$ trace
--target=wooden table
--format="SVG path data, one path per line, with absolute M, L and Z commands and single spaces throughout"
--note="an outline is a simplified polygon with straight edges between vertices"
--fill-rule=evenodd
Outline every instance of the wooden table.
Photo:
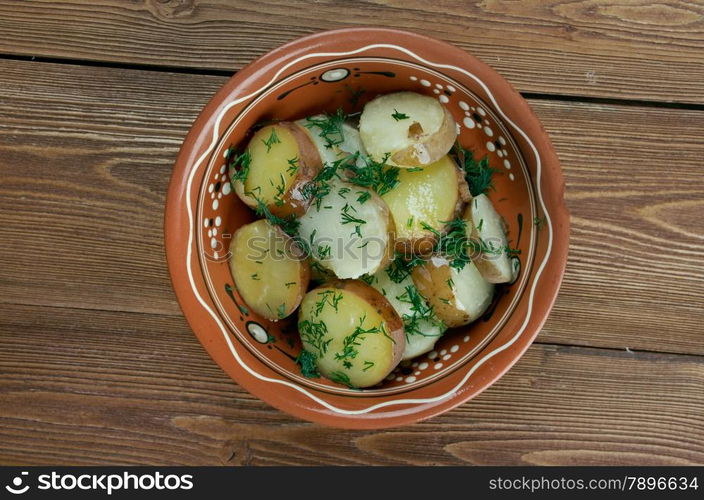
M 0 464 L 704 464 L 704 22 L 702 1 L 588 0 L 494 0 L 429 2 L 418 0 L 321 1 L 137 0 L 66 1 L 4 0 L 0 2 L 0 415 Z M 177 149 L 199 110 L 232 73 L 255 57 L 295 37 L 323 29 L 356 25 L 392 26 L 423 32 L 459 45 L 499 70 L 525 95 L 550 134 L 562 160 L 572 221 L 570 257 L 560 296 L 538 340 L 507 375 L 476 399 L 430 422 L 384 431 L 341 431 L 301 422 L 273 409 L 239 388 L 212 362 L 191 333 L 173 296 L 165 264 L 162 234 L 164 195 Z

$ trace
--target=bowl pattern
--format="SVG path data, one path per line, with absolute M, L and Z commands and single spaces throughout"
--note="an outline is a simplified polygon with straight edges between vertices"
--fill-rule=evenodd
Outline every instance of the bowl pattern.
M 313 35 L 273 51 L 237 74 L 211 101 L 194 125 L 180 153 L 169 190 L 166 225 L 167 255 L 177 296 L 196 335 L 220 366 L 244 387 L 275 406 L 306 419 L 344 427 L 383 427 L 419 420 L 447 410 L 481 391 L 512 365 L 535 337 L 552 304 L 563 272 L 567 246 L 567 215 L 562 198 L 563 186 L 557 159 L 544 132 L 523 99 L 490 69 L 467 54 L 446 44 L 408 33 L 389 30 L 355 29 Z M 345 388 L 324 379 L 303 378 L 294 362 L 300 346 L 294 318 L 278 322 L 269 322 L 251 313 L 236 291 L 227 263 L 229 240 L 235 230 L 255 217 L 233 193 L 225 158 L 229 149 L 245 141 L 247 130 L 260 121 L 300 118 L 322 110 L 356 112 L 376 94 L 408 89 L 434 96 L 450 110 L 458 124 L 461 144 L 472 147 L 476 159 L 488 154 L 490 165 L 498 170 L 490 197 L 507 222 L 512 246 L 520 250 L 520 278 L 512 285 L 498 287 L 494 303 L 482 319 L 467 327 L 450 330 L 438 343 L 434 351 L 396 369 L 380 387 L 361 391 Z

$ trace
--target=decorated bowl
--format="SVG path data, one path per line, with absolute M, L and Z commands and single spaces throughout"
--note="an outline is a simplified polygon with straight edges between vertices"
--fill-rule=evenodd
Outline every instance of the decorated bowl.
M 411 423 L 443 413 L 471 399 L 500 378 L 522 355 L 539 332 L 555 300 L 564 271 L 568 247 L 569 217 L 564 204 L 564 181 L 557 158 L 547 134 L 525 100 L 494 70 L 459 48 L 425 36 L 391 29 L 357 28 L 323 32 L 295 40 L 264 55 L 234 75 L 209 102 L 194 123 L 181 148 L 170 183 L 165 214 L 165 231 L 168 265 L 177 298 L 196 337 L 218 365 L 238 384 L 273 406 L 302 419 L 344 428 L 381 428 Z M 437 343 L 434 350 L 396 368 L 380 386 L 356 391 L 322 378 L 304 378 L 295 361 L 301 349 L 295 321 L 271 322 L 253 313 L 238 294 L 228 265 L 230 240 L 237 229 L 257 217 L 234 193 L 225 159 L 229 148 L 242 142 L 253 125 L 270 120 L 293 120 L 323 111 L 358 111 L 375 95 L 403 90 L 418 92 L 440 100 L 459 124 L 459 141 L 480 156 L 488 155 L 494 174 L 494 188 L 488 195 L 507 224 L 512 246 L 519 251 L 520 273 L 513 284 L 498 287 L 492 305 L 479 320 L 465 327 L 451 329 Z

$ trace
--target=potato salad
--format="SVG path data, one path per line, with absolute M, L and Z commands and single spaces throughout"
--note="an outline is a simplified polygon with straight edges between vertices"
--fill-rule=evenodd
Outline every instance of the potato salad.
M 354 389 L 377 387 L 400 363 L 428 352 L 449 329 L 466 325 L 480 318 L 491 305 L 496 284 L 514 282 L 518 271 L 503 220 L 486 194 L 492 187 L 492 172 L 487 157 L 480 159 L 458 142 L 458 127 L 452 115 L 437 99 L 409 91 L 380 95 L 366 103 L 362 112 L 349 117 L 341 110 L 309 116 L 297 121 L 271 122 L 257 126 L 246 143 L 227 152 L 232 184 L 239 198 L 257 214 L 258 220 L 240 227 L 232 237 L 229 263 L 236 288 L 247 305 L 260 316 L 274 322 L 295 316 L 302 347 L 297 361 L 304 376 L 325 378 Z

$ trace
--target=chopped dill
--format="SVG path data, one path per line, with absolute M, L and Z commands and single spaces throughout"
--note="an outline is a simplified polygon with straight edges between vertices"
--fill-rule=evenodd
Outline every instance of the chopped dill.
M 418 256 L 414 256 L 409 260 L 405 259 L 403 255 L 397 254 L 395 259 L 391 263 L 385 271 L 392 282 L 401 283 L 409 276 L 410 276 L 414 268 L 423 263 L 423 259 Z
M 362 370 L 363 371 L 365 372 L 371 368 L 375 366 L 375 364 L 374 362 L 365 360 L 364 362 L 364 366 Z
M 432 307 L 427 304 L 414 285 L 409 285 L 404 288 L 405 292 L 396 298 L 400 301 L 411 305 L 411 314 L 402 314 L 402 318 L 404 325 L 404 330 L 407 335 L 414 335 L 431 336 L 427 334 L 420 328 L 424 325 L 420 322 L 430 322 L 433 326 L 438 326 L 444 329 L 444 326 L 435 314 Z
M 399 121 L 411 118 L 407 115 L 399 112 L 394 108 L 394 111 L 391 116 L 395 121 Z
M 340 108 L 333 114 L 326 114 L 322 116 L 307 117 L 305 126 L 309 129 L 316 127 L 320 130 L 318 136 L 325 140 L 325 145 L 328 149 L 340 144 L 344 141 L 344 133 L 342 127 L 347 117 L 344 111 Z
M 356 90 L 349 85 L 345 85 L 345 88 L 351 93 L 349 100 L 350 103 L 353 108 L 357 108 L 359 101 L 361 97 L 366 91 L 360 87 Z
M 307 378 L 319 378 L 320 374 L 317 368 L 317 356 L 313 353 L 304 349 L 302 349 L 295 361 L 299 366 L 302 375 Z
M 359 195 L 357 199 L 357 203 L 363 204 L 371 198 L 371 194 L 367 191 L 357 191 L 356 193 Z
M 358 279 L 364 282 L 369 285 L 371 285 L 376 281 L 376 277 L 373 275 L 363 275 L 358 278 Z
M 384 332 L 383 323 L 379 326 L 375 326 L 370 328 L 363 328 L 366 318 L 366 314 L 359 319 L 359 324 L 352 333 L 343 339 L 343 346 L 341 351 L 335 353 L 334 358 L 335 360 L 342 361 L 355 359 L 359 352 L 357 348 L 360 346 L 366 335 L 372 334 L 376 334 Z
M 326 305 L 330 305 L 337 313 L 338 311 L 339 302 L 343 299 L 343 293 L 337 293 L 333 290 L 328 289 L 320 292 L 318 292 L 319 299 L 315 305 L 315 315 L 318 316 L 322 312 Z
M 489 166 L 488 154 L 478 162 L 474 158 L 472 151 L 465 149 L 457 142 L 453 149 L 460 166 L 463 170 L 472 196 L 477 196 L 493 188 L 492 177 L 497 170 Z
M 231 181 L 234 182 L 238 181 L 244 183 L 248 177 L 251 163 L 251 156 L 250 151 L 246 150 L 240 154 L 238 154 L 233 151 L 228 155 L 228 165 L 233 172 L 231 175 Z
M 299 168 L 299 161 L 298 157 L 293 157 L 295 158 L 288 159 L 287 161 L 288 163 L 287 172 L 292 178 L 296 174 Z
M 325 336 L 328 332 L 327 325 L 323 322 L 313 322 L 309 320 L 304 320 L 298 323 L 298 327 L 301 338 L 301 340 L 317 350 L 320 356 L 324 356 L 327 351 L 329 345 L 333 339 L 331 338 L 325 340 Z
M 339 383 L 353 389 L 357 389 L 357 387 L 352 384 L 350 379 L 348 375 L 344 373 L 339 371 L 335 371 L 330 374 L 329 378 L 334 382 Z
M 272 126 L 270 137 L 266 140 L 262 139 L 262 141 L 265 145 L 267 148 L 267 153 L 269 153 L 273 145 L 281 143 L 281 141 L 278 137 L 276 133 L 276 128 Z
M 363 156 L 364 165 L 360 166 L 355 163 L 351 163 L 346 166 L 351 174 L 348 181 L 359 186 L 370 188 L 382 196 L 397 186 L 398 182 L 399 168 L 386 164 L 390 155 L 388 153 L 380 163 L 369 157 Z

